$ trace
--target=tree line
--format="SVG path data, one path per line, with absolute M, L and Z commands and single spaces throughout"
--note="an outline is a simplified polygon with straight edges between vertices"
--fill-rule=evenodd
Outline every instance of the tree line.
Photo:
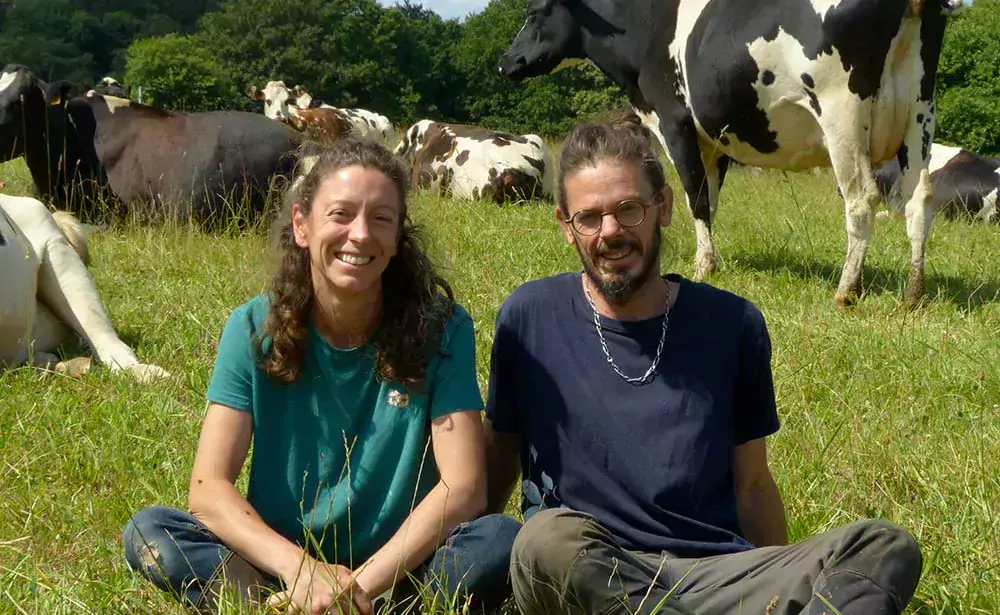
M 0 62 L 25 64 L 45 80 L 66 79 L 89 86 L 110 75 L 142 92 L 143 102 L 180 110 L 237 109 L 260 111 L 260 105 L 245 95 L 245 87 L 282 79 L 287 85 L 303 84 L 319 99 L 336 106 L 365 108 L 385 115 L 398 124 L 406 125 L 423 118 L 472 123 L 503 130 L 559 137 L 581 120 L 628 106 L 622 91 L 589 63 L 576 64 L 549 76 L 514 83 L 498 75 L 497 62 L 523 23 L 527 0 L 492 0 L 484 9 L 461 20 L 446 19 L 410 0 L 387 8 L 372 0 L 0 0 Z M 961 145 L 982 154 L 1000 154 L 1000 0 L 978 0 L 954 17 L 948 27 L 938 86 L 938 140 Z

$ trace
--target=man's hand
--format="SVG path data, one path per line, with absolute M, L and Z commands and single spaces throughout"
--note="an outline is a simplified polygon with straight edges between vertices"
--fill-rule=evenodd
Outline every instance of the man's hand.
M 283 579 L 289 589 L 273 594 L 267 601 L 268 606 L 275 607 L 284 613 L 295 614 L 301 613 L 309 615 L 372 615 L 371 597 L 354 581 L 352 571 L 345 566 L 326 564 L 307 556 L 306 561 L 291 575 Z

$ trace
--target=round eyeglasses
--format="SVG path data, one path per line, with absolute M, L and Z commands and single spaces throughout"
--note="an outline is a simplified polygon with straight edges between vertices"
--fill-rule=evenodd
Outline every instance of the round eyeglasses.
M 636 199 L 627 199 L 620 202 L 613 211 L 605 212 L 600 212 L 592 210 L 582 210 L 570 217 L 568 221 L 574 230 L 581 235 L 593 235 L 600 231 L 605 215 L 613 215 L 620 226 L 625 227 L 635 227 L 642 223 L 645 217 L 647 208 L 659 206 L 655 204 L 649 204 Z

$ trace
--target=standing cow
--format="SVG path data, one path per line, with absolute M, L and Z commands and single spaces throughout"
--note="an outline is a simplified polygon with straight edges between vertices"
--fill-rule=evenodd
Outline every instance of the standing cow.
M 34 199 L 0 194 L 0 296 L 0 367 L 13 367 L 27 363 L 34 366 L 47 367 L 77 375 L 90 367 L 89 359 L 61 362 L 51 353 L 74 332 L 82 338 L 101 362 L 115 371 L 126 370 L 142 382 L 170 375 L 159 367 L 140 363 L 131 349 L 120 340 L 107 316 L 92 279 L 85 266 L 86 240 L 76 220 L 62 211 L 53 216 L 42 203 Z
M 474 126 L 421 120 L 409 128 L 394 151 L 410 163 L 412 170 L 412 184 L 414 188 L 431 188 L 440 195 L 469 200 L 488 200 L 500 203 L 510 200 L 551 199 L 553 192 L 553 174 L 552 161 L 545 142 L 538 135 L 516 135 Z
M 873 164 L 897 157 L 902 170 L 901 193 L 906 201 L 907 231 L 911 245 L 910 274 L 905 293 L 911 304 L 924 294 L 924 249 L 932 218 L 930 181 L 926 169 L 935 126 L 934 87 L 947 14 L 960 6 L 961 0 L 639 0 L 623 3 L 612 0 L 531 0 L 525 24 L 500 62 L 500 72 L 516 80 L 548 73 L 569 58 L 589 59 L 626 91 L 636 112 L 657 135 L 676 168 L 694 218 L 697 237 L 695 277 L 701 279 L 718 267 L 710 228 L 730 158 L 748 165 L 795 170 L 832 165 L 846 204 L 847 254 L 834 302 L 841 308 L 856 300 L 879 195 L 872 175 Z
M 949 219 L 958 218 L 969 218 L 985 221 L 1000 221 L 999 203 L 1000 197 L 1000 159 L 986 158 L 958 147 L 934 143 L 931 148 L 929 167 L 933 196 L 933 209 Z M 889 160 L 876 171 L 876 182 L 890 209 L 898 210 L 900 206 L 898 194 L 900 171 L 897 160 Z

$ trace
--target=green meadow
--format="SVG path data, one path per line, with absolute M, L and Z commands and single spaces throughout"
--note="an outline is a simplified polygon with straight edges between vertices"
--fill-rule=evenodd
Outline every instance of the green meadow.
M 843 205 L 830 172 L 793 174 L 736 170 L 728 177 L 714 230 L 723 265 L 709 282 L 749 298 L 764 312 L 772 338 L 774 371 L 782 428 L 769 442 L 770 461 L 787 510 L 793 541 L 867 516 L 888 519 L 910 529 L 922 545 L 925 568 L 909 613 L 1000 613 L 1000 324 L 1000 227 L 935 220 L 927 249 L 927 302 L 912 311 L 902 301 L 910 250 L 901 218 L 878 219 L 866 264 L 861 302 L 842 314 L 832 302 L 845 248 Z M 130 513 L 150 504 L 185 507 L 187 484 L 218 337 L 231 310 L 264 289 L 271 264 L 263 229 L 207 234 L 179 223 L 145 227 L 123 223 L 96 234 L 91 241 L 91 271 L 116 330 L 144 362 L 154 363 L 177 375 L 177 381 L 143 385 L 98 366 L 79 380 L 20 367 L 0 375 L 0 614 L 183 613 L 174 602 L 127 569 L 119 534 Z M 478 378 L 485 394 L 494 318 L 501 302 L 520 282 L 580 267 L 576 252 L 564 242 L 549 204 L 504 205 L 452 201 L 413 194 L 410 208 L 458 298 L 476 320 Z M 694 233 L 691 214 L 680 199 L 664 243 L 663 271 L 693 273 Z M 30 194 L 30 178 L 20 160 L 0 167 L 7 194 Z M 440 605 L 426 604 L 424 612 L 451 612 Z M 69 357 L 81 349 L 71 342 L 63 350 Z

